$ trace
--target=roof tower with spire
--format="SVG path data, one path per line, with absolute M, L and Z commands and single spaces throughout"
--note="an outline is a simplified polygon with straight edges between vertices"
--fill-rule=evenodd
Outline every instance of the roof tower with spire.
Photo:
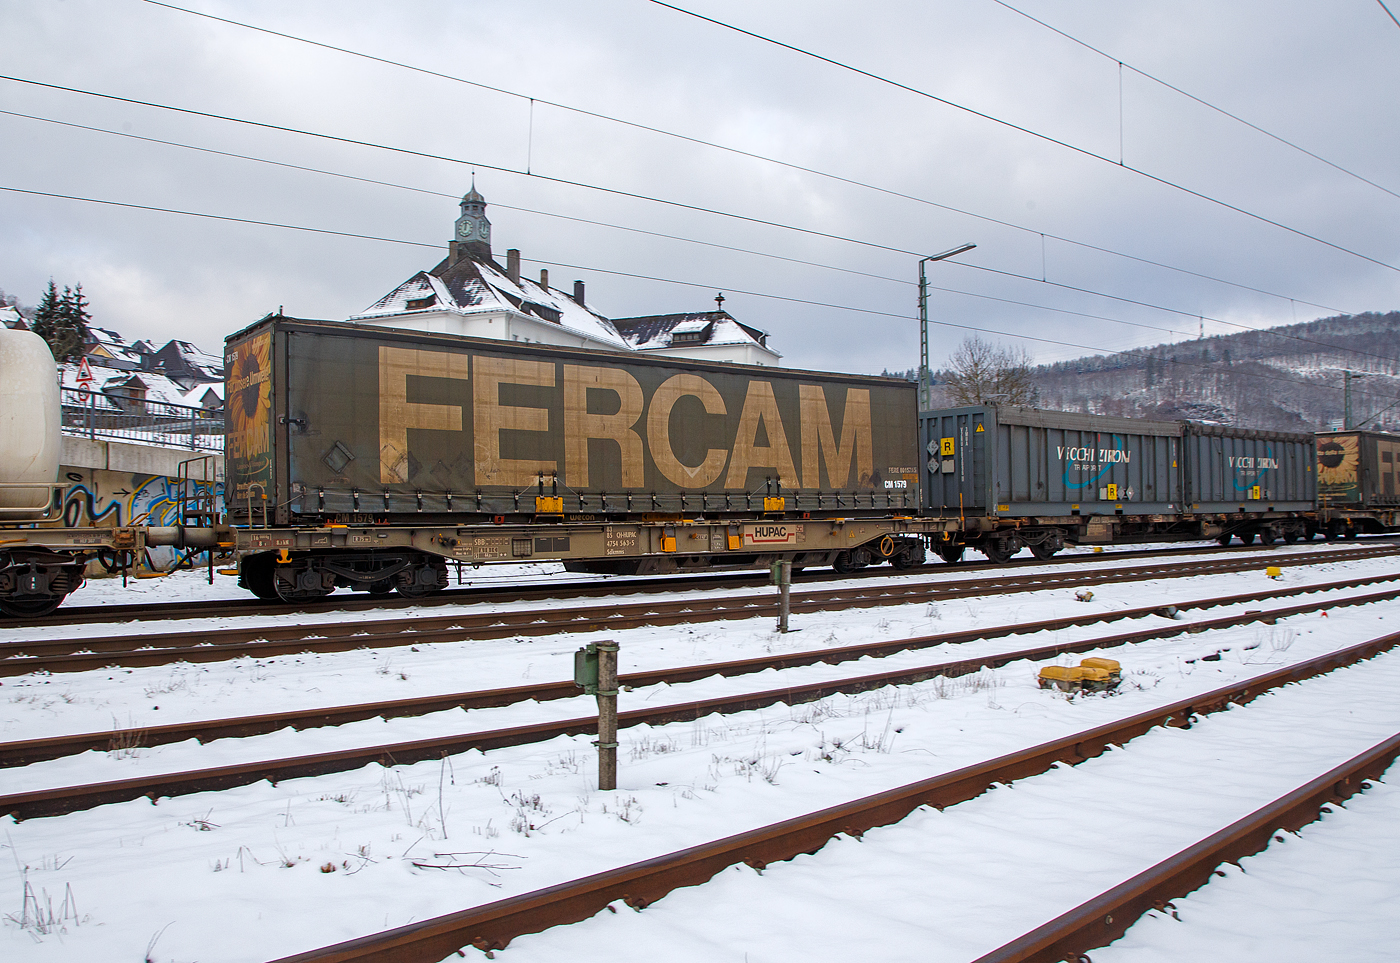
M 486 198 L 475 188 L 474 177 L 471 188 L 462 199 L 447 257 L 430 270 L 417 273 L 363 311 L 346 319 L 352 322 L 504 340 L 628 352 L 638 350 L 656 354 L 763 365 L 777 364 L 781 355 L 766 345 L 766 332 L 738 323 L 725 311 L 628 319 L 615 324 L 586 305 L 583 281 L 575 281 L 571 294 L 550 286 L 547 270 L 541 270 L 539 283 L 521 276 L 519 250 L 508 250 L 504 268 L 492 258 Z

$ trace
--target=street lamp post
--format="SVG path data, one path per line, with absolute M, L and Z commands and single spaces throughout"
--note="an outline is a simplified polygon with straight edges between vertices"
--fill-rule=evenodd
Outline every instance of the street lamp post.
M 929 340 L 928 336 L 927 283 L 925 271 L 925 263 L 943 260 L 976 248 L 974 243 L 966 243 L 957 247 L 936 255 L 923 258 L 919 261 L 919 312 L 921 329 L 919 383 L 919 407 L 921 411 L 931 408 L 931 373 L 929 365 Z
M 1351 430 L 1355 427 L 1353 415 L 1351 382 L 1365 377 L 1362 375 L 1354 374 L 1351 370 L 1345 370 L 1344 375 L 1344 412 L 1343 425 L 1345 430 Z

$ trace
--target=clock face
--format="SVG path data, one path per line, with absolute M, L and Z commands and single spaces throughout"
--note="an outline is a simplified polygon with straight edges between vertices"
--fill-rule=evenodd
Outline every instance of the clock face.
M 489 238 L 489 224 L 482 222 L 479 227 L 479 234 L 483 240 Z
M 471 236 L 472 232 L 472 223 L 465 221 L 458 223 L 457 233 L 460 237 L 467 238 Z

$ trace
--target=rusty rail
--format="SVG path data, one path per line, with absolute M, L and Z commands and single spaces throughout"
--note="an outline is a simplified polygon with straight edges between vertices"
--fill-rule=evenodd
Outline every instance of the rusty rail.
M 400 718 L 447 710 L 500 707 L 527 700 L 548 701 L 578 696 L 580 690 L 570 681 L 473 691 L 156 726 L 109 730 L 0 743 L 0 768 L 18 766 L 87 751 L 102 751 L 125 747 L 162 745 L 193 739 L 203 742 L 275 732 L 288 727 L 303 729 L 337 725 L 374 718 Z M 873 643 L 631 673 L 620 677 L 619 683 L 630 688 L 666 683 L 682 683 L 716 675 L 728 677 L 820 663 L 835 664 L 867 657 L 885 657 L 902 651 L 1134 619 L 1176 611 L 1206 609 L 1358 587 L 1400 579 L 1396 574 L 1086 615 L 973 629 Z M 1135 632 L 1081 644 L 1105 647 L 1166 636 Z M 1220 627 L 1215 621 L 1167 627 L 1171 635 Z M 1051 657 L 1067 650 L 1054 646 L 1049 656 L 1041 649 L 1022 650 L 1016 657 L 1032 659 Z M 1273 619 L 1299 613 L 1288 609 L 1250 615 L 1250 621 Z M 976 669 L 994 664 L 989 658 L 956 663 Z M 1368 601 L 1384 600 L 1387 592 L 1363 597 Z M 1338 599 L 1331 606 L 1353 604 Z
M 1042 773 L 1057 763 L 1078 763 L 1162 725 L 1186 726 L 1192 717 L 1249 701 L 1271 688 L 1301 680 L 1374 655 L 1400 643 L 1400 632 L 1201 696 L 925 780 L 727 838 L 492 903 L 280 959 L 275 963 L 435 963 L 463 947 L 501 949 L 517 936 L 588 918 L 618 899 L 640 909 L 679 887 L 702 884 L 729 866 L 744 862 L 757 868 L 820 849 L 839 833 L 857 836 L 872 828 L 897 822 L 922 805 L 943 808 L 974 798 L 992 786 Z
M 106 623 L 126 619 L 146 621 L 224 617 L 273 616 L 334 611 L 358 612 L 528 600 L 568 599 L 737 587 L 756 587 L 769 584 L 767 572 L 718 570 L 711 572 L 672 576 L 613 576 L 594 581 L 569 582 L 569 574 L 557 582 L 508 585 L 471 585 L 448 589 L 420 599 L 406 599 L 395 596 L 370 596 L 363 593 L 333 595 L 319 600 L 307 600 L 291 603 L 247 598 L 143 604 L 66 605 L 48 616 L 19 619 L 0 616 L 0 628 Z M 1187 554 L 1252 554 L 1268 565 L 1263 555 L 1271 546 L 1219 546 L 1214 545 L 1044 559 L 1024 558 L 1002 563 L 961 563 L 954 567 L 938 562 L 907 571 L 875 566 L 842 575 L 826 568 L 794 572 L 794 584 L 881 578 L 919 579 L 934 575 L 957 575 L 1040 566 L 1073 566 L 1086 562 L 1124 561 Z
M 1078 958 L 1089 949 L 1105 946 L 1122 936 L 1141 916 L 1208 883 L 1219 864 L 1236 861 L 1263 850 L 1278 829 L 1296 830 L 1318 818 L 1324 806 L 1342 801 L 1363 789 L 1366 780 L 1377 780 L 1400 754 L 1399 733 L 1323 775 L 1166 860 L 1038 928 L 979 958 L 975 963 L 1051 963 Z
M 256 657 L 435 642 L 586 631 L 591 632 L 693 622 L 750 618 L 776 614 L 777 601 L 771 592 L 752 594 L 573 608 L 556 606 L 510 612 L 493 612 L 279 627 L 208 629 L 186 632 L 49 640 L 0 642 L 0 677 L 43 670 L 52 672 L 77 671 L 111 666 L 134 667 L 168 664 L 175 661 L 208 662 L 248 655 Z M 1260 559 L 1248 558 L 1142 566 L 1124 572 L 1044 573 L 988 583 L 972 581 L 945 587 L 897 584 L 806 592 L 792 599 L 792 612 L 906 604 L 1084 586 L 1233 572 L 1258 568 Z M 1383 549 L 1301 555 L 1271 560 L 1274 564 L 1288 568 L 1400 553 L 1389 545 Z
M 418 762 L 475 749 L 483 751 L 596 731 L 596 715 L 476 733 L 460 734 L 197 770 L 0 796 L 0 811 L 20 819 L 62 814 L 109 803 L 233 788 L 266 779 L 270 782 L 350 770 L 373 763 L 388 766 Z M 619 713 L 618 728 L 695 720 L 713 714 L 753 710 L 777 704 L 796 705 L 835 695 L 859 693 L 891 685 L 910 684 L 940 676 L 955 677 L 1025 659 L 1036 660 L 1134 642 L 1276 619 L 1321 609 L 1392 599 L 1400 595 L 1400 588 L 1375 595 L 1298 605 L 1195 623 L 1177 624 L 1104 638 L 1065 643 L 957 661 Z M 1287 678 L 1304 666 L 1336 666 L 1337 652 L 1259 678 Z M 1375 640 L 1340 651 L 1353 654 L 1376 644 Z M 1400 643 L 1399 634 L 1384 637 L 1385 648 Z M 665 670 L 650 674 L 652 681 L 666 681 Z M 1258 681 L 1242 684 L 1245 692 Z M 1200 698 L 1182 704 L 1197 705 Z

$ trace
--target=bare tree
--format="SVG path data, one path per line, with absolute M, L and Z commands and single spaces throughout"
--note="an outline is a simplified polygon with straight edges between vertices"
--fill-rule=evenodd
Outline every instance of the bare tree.
M 1038 401 L 1038 391 L 1031 375 L 1032 356 L 1023 346 L 1007 348 L 973 335 L 966 338 L 952 353 L 943 382 L 956 405 L 973 405 L 991 403 L 1018 406 L 1034 406 Z

